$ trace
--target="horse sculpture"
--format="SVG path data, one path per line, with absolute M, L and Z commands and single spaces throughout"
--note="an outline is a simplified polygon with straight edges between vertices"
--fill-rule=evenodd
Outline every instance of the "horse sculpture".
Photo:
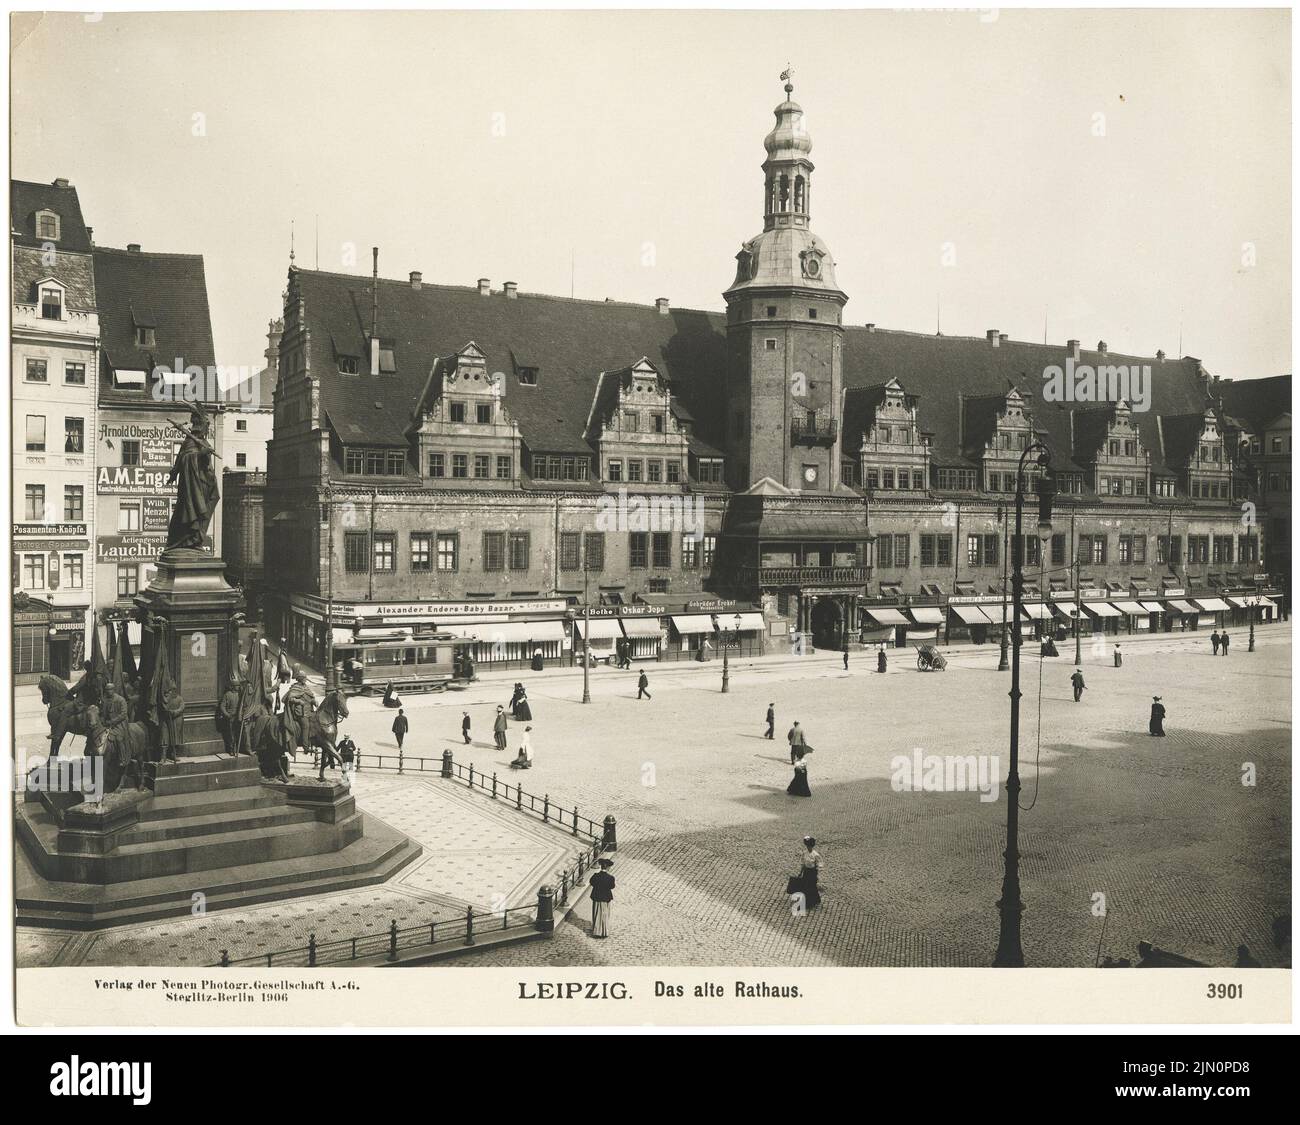
M 279 780 L 287 779 L 282 759 L 296 754 L 298 748 L 317 749 L 321 752 L 321 774 L 326 767 L 335 768 L 339 763 L 336 745 L 339 721 L 349 716 L 346 698 L 341 690 L 333 690 L 326 693 L 318 707 L 307 716 L 297 745 L 293 744 L 288 730 L 279 716 L 270 714 L 260 707 L 254 709 L 243 721 L 240 741 L 241 745 L 257 755 L 264 776 Z
M 105 772 L 104 792 L 115 792 L 124 788 L 128 776 L 134 772 L 137 790 L 144 789 L 145 769 L 150 741 L 148 727 L 143 722 L 125 722 L 111 732 L 102 723 L 98 707 L 91 704 L 85 710 L 88 729 L 86 753 L 88 757 L 103 756 Z
M 50 727 L 51 757 L 57 757 L 64 737 L 69 734 L 87 737 L 90 732 L 86 719 L 86 708 L 69 694 L 70 688 L 61 678 L 46 673 L 39 678 L 39 688 L 42 702 L 47 708 L 47 720 Z

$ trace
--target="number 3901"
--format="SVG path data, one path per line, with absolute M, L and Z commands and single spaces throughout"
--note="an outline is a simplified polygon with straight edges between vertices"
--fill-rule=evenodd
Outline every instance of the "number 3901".
M 1210 982 L 1207 988 L 1207 998 L 1216 999 L 1241 999 L 1244 994 L 1244 986 L 1239 983 L 1228 984 Z

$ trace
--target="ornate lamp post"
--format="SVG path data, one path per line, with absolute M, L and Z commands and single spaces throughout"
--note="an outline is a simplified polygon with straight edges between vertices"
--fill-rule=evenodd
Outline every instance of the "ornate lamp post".
M 1010 765 L 1006 784 L 1007 806 L 1007 841 L 1004 856 L 1005 862 L 1001 896 L 997 903 L 1000 913 L 1000 934 L 993 967 L 1023 967 L 1024 961 L 1020 938 L 1020 917 L 1023 911 L 1018 874 L 1018 821 L 1020 782 L 1018 771 L 1020 653 L 1022 638 L 1019 629 L 1012 636 L 1010 735 Z M 1047 471 L 1036 483 L 1039 505 L 1037 533 L 1043 543 L 1049 543 L 1052 532 L 1051 513 L 1055 487 L 1050 472 L 1050 452 L 1041 443 L 1035 442 L 1022 453 L 1018 467 L 1015 516 L 1014 565 L 1012 577 L 1013 613 L 1018 621 L 1023 599 L 1023 546 L 1024 466 L 1029 454 L 1037 452 L 1037 463 Z
M 584 553 L 583 565 L 584 585 L 584 614 L 583 637 L 583 693 L 582 704 L 589 704 L 591 700 L 589 681 L 590 661 L 590 615 L 589 584 L 589 567 Z
M 1248 652 L 1255 652 L 1255 622 L 1260 601 L 1258 595 L 1246 600 L 1249 610 L 1249 637 Z
M 725 629 L 720 629 L 719 634 L 723 657 L 723 661 L 721 693 L 729 693 L 729 667 L 727 637 Z

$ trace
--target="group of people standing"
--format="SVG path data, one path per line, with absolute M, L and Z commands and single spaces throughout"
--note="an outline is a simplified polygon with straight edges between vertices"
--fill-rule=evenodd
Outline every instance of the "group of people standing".
M 1229 650 L 1230 636 L 1225 629 L 1221 635 L 1216 629 L 1211 635 L 1211 639 L 1213 655 L 1219 655 L 1221 649 L 1223 655 L 1227 655 Z

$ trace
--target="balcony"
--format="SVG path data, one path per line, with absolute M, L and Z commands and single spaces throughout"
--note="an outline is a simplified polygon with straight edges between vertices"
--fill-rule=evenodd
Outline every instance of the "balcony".
M 791 423 L 791 442 L 795 445 L 819 445 L 830 446 L 834 444 L 838 436 L 838 420 L 834 418 L 801 419 L 795 418 Z
M 41 305 L 16 302 L 12 307 L 13 313 L 13 328 L 39 332 L 92 338 L 97 338 L 99 334 L 98 316 L 96 312 L 73 311 L 63 306 L 60 318 L 46 318 L 41 315 Z
M 870 577 L 870 568 L 865 566 L 770 566 L 766 567 L 738 567 L 733 574 L 733 582 L 736 587 L 751 589 L 757 587 L 786 586 L 802 588 L 824 586 L 864 586 Z

